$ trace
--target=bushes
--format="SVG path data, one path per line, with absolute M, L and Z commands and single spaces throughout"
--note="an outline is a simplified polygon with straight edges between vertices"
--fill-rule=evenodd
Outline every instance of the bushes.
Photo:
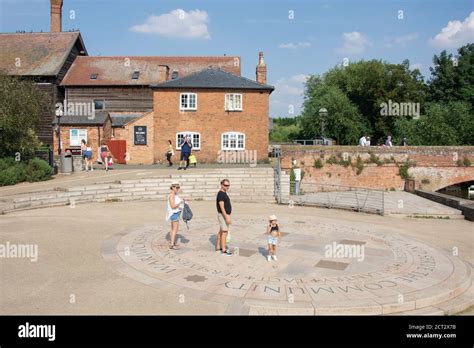
M 52 168 L 44 160 L 37 158 L 32 159 L 26 164 L 22 162 L 17 162 L 12 158 L 4 158 L 0 160 L 0 186 L 13 185 L 23 181 L 33 182 L 49 180 L 52 175 Z
M 35 159 L 30 160 L 26 168 L 26 180 L 29 182 L 33 182 L 49 180 L 52 175 L 52 169 L 47 162 L 43 160 L 38 158 L 33 158 Z

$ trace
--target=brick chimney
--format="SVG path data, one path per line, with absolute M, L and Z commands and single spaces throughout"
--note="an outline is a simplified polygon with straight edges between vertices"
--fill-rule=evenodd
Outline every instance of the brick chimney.
M 263 53 L 261 50 L 259 53 L 259 60 L 258 64 L 256 68 L 256 81 L 261 84 L 266 84 L 267 78 L 267 76 L 266 71 L 267 73 L 266 65 L 264 61 L 264 58 Z
M 63 0 L 50 0 L 51 6 L 51 32 L 61 32 L 62 30 L 62 12 Z

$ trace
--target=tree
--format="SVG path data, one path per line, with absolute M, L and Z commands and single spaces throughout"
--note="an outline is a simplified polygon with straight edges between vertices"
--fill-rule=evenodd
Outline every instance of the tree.
M 381 116 L 381 103 L 388 103 L 389 101 L 401 103 L 424 103 L 426 92 L 426 88 L 424 85 L 423 78 L 418 69 L 412 71 L 409 67 L 409 61 L 405 60 L 402 64 L 391 64 L 377 60 L 371 60 L 369 61 L 361 61 L 349 64 L 347 67 L 337 66 L 329 70 L 324 76 L 324 81 L 330 85 L 337 86 L 357 107 L 363 116 L 369 123 L 370 133 L 376 142 L 384 139 L 386 135 L 391 133 L 394 126 L 394 117 Z
M 34 83 L 20 78 L 0 73 L 0 134 L 1 138 L 0 147 L 0 157 L 11 156 L 18 152 L 24 157 L 28 157 L 36 150 L 40 143 L 35 133 L 35 131 L 41 116 L 45 110 L 51 109 L 46 96 L 40 91 L 36 87 Z
M 394 131 L 396 139 L 401 139 L 407 137 L 409 145 L 429 145 L 433 146 L 446 145 L 474 145 L 474 124 L 468 103 L 463 102 L 452 102 L 446 105 L 441 103 L 428 103 L 425 114 L 418 119 L 397 118 Z
M 335 139 L 338 144 L 345 145 L 356 144 L 362 133 L 366 132 L 367 126 L 364 122 L 356 106 L 352 104 L 348 97 L 337 87 L 325 84 L 317 77 L 308 79 L 304 105 L 304 109 L 298 123 L 301 130 L 301 134 L 304 139 L 312 139 L 321 135 L 322 123 L 324 120 L 324 136 Z M 318 111 L 323 107 L 327 109 L 328 114 L 323 121 Z
M 434 55 L 433 62 L 434 66 L 430 68 L 431 74 L 431 78 L 428 84 L 429 88 L 429 100 L 433 102 L 440 102 L 463 101 L 468 102 L 473 109 L 474 105 L 474 44 L 468 44 L 458 49 L 458 57 L 454 57 L 452 54 L 448 54 L 445 50 L 438 55 Z

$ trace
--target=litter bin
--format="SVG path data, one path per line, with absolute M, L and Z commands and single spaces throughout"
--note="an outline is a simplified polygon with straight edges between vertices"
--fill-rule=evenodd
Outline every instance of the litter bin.
M 73 169 L 73 163 L 72 156 L 71 152 L 67 151 L 63 153 L 62 153 L 60 158 L 61 166 L 61 173 L 72 173 Z

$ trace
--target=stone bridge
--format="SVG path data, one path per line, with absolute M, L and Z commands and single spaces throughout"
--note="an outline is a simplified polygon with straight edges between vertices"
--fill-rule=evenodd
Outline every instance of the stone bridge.
M 448 186 L 465 182 L 474 181 L 474 146 L 429 146 L 387 147 L 327 146 L 281 145 L 282 169 L 288 169 L 295 167 L 301 167 L 303 174 L 302 187 L 313 184 L 336 185 L 382 189 L 389 189 L 403 190 L 405 179 L 409 177 L 415 179 L 415 188 L 432 191 L 436 191 Z

